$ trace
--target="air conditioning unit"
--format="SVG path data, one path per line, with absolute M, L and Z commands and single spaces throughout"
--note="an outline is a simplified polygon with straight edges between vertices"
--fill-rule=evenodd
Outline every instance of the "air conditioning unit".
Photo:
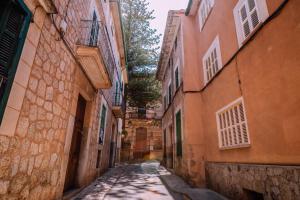
M 56 9 L 54 2 L 53 4 L 53 0 L 38 0 L 38 1 L 43 8 L 46 12 L 46 13 L 51 14 L 56 14 L 57 12 L 57 7 Z

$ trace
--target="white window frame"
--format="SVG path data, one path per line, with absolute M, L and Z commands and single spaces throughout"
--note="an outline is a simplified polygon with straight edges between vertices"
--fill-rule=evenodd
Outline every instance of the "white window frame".
M 215 0 L 202 0 L 200 6 L 199 5 L 198 15 L 200 27 L 200 32 L 202 31 L 206 22 L 207 21 L 211 11 L 212 11 L 213 8 L 215 3 Z M 206 13 L 203 13 L 204 12 Z
M 222 59 L 221 51 L 220 46 L 219 36 L 216 36 L 216 37 L 207 51 L 204 56 L 202 60 L 203 71 L 204 79 L 204 84 L 206 85 L 218 72 L 219 71 L 223 68 Z M 210 59 L 212 52 L 213 54 L 214 49 L 216 49 L 218 68 L 219 68 L 210 78 L 210 79 L 207 77 L 206 62 L 209 57 Z
M 258 25 L 254 28 L 252 24 L 252 21 L 248 21 L 250 28 L 250 33 L 246 38 L 245 36 L 243 27 L 243 23 L 241 18 L 240 13 L 241 8 L 245 5 L 247 8 L 247 19 L 249 20 L 249 15 L 248 0 L 239 0 L 234 9 L 233 10 L 234 18 L 236 27 L 236 31 L 238 42 L 239 48 L 243 46 L 244 43 L 263 22 L 267 19 L 269 15 L 267 5 L 266 0 L 254 0 L 257 11 L 259 21 Z
M 241 97 L 222 108 L 218 111 L 216 113 L 216 118 L 218 135 L 219 147 L 221 150 L 239 148 L 249 147 L 251 144 L 249 131 L 248 127 L 247 116 L 243 97 Z M 242 104 L 243 113 L 244 121 L 241 120 L 241 117 L 239 107 L 240 104 Z M 234 109 L 235 106 L 237 106 L 237 113 L 234 113 L 234 111 L 230 112 L 230 110 Z M 227 138 L 222 137 L 222 131 L 224 132 L 226 129 L 226 134 Z M 220 122 L 220 117 L 222 118 L 223 128 L 222 130 Z M 245 135 L 243 133 L 242 128 L 243 124 L 246 132 Z M 237 129 L 239 125 L 240 133 L 240 138 L 239 138 Z M 237 122 L 236 118 L 236 114 L 238 114 L 238 118 L 239 122 Z M 228 111 L 228 116 L 223 112 L 225 112 Z M 236 135 L 234 135 L 234 130 L 235 128 Z M 224 129 L 224 122 L 226 127 Z M 246 138 L 245 140 L 245 136 L 246 134 Z

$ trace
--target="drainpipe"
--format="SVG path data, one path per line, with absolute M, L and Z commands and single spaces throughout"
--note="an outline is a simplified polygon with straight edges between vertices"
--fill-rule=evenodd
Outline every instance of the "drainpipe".
M 193 2 L 193 0 L 189 0 L 187 10 L 186 8 L 185 15 L 188 16 L 189 15 Z

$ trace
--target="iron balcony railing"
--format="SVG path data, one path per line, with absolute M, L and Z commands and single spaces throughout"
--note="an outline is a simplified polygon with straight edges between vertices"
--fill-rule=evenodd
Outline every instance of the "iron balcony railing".
M 121 92 L 117 92 L 119 93 L 114 93 L 113 98 L 114 96 L 113 102 L 113 106 L 120 107 L 121 107 L 123 113 L 125 114 L 125 103 L 123 95 Z
M 109 75 L 111 81 L 113 81 L 114 69 L 116 68 L 116 64 L 115 62 L 111 44 L 106 27 L 105 26 L 101 21 L 91 20 L 81 20 L 80 33 L 81 38 L 80 36 L 78 43 L 78 45 L 80 45 L 98 48 L 103 58 L 105 66 Z
M 155 113 L 144 112 L 140 112 L 136 111 L 137 112 L 127 112 L 126 114 L 126 118 L 129 119 L 160 119 L 160 117 Z

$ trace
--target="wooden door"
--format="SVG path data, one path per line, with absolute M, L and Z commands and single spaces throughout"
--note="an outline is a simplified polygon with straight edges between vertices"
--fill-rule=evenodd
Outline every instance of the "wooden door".
M 181 111 L 178 111 L 176 115 L 176 155 L 179 157 L 183 156 L 182 155 L 182 142 L 181 127 Z
M 138 159 L 142 159 L 149 153 L 149 149 L 147 143 L 147 129 L 142 127 L 136 129 L 136 136 L 135 149 L 136 155 L 134 157 Z
M 79 158 L 80 154 L 82 137 L 83 131 L 84 119 L 86 104 L 86 102 L 82 96 L 79 96 L 78 101 L 75 120 L 74 128 L 71 145 L 69 154 L 69 158 L 66 176 L 65 182 L 64 191 L 67 191 L 75 188 L 78 187 L 77 179 L 78 175 Z
M 167 163 L 167 131 L 168 130 L 164 129 L 163 134 L 163 157 L 164 163 Z

